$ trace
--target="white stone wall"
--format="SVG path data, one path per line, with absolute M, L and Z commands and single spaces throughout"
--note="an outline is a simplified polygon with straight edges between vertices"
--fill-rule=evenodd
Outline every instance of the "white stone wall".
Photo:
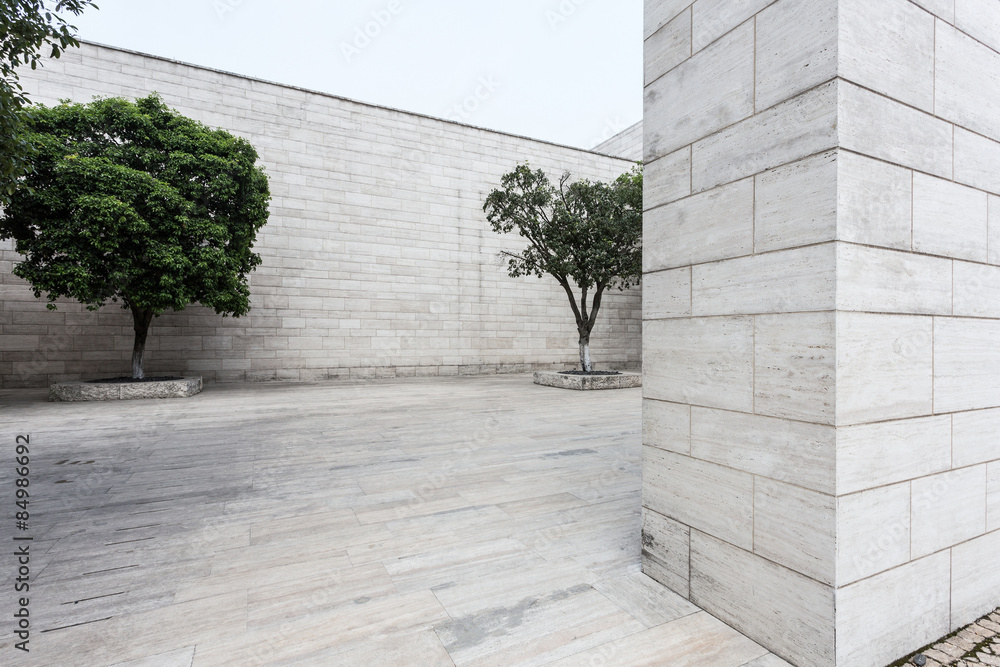
M 644 342 L 644 571 L 799 666 L 880 667 L 969 622 L 1000 604 L 1000 53 L 1000 3 L 993 0 L 646 0 Z
M 640 121 L 635 124 L 594 147 L 592 150 L 597 153 L 624 158 L 636 162 L 641 161 L 643 156 L 643 123 Z
M 502 174 L 525 159 L 557 176 L 565 170 L 591 179 L 611 179 L 632 167 L 629 162 L 574 149 L 365 104 L 106 47 L 86 44 L 37 70 L 22 73 L 22 83 L 34 102 L 52 104 L 63 98 L 88 102 L 94 95 L 138 97 L 157 90 L 168 105 L 189 116 L 248 138 L 256 147 L 269 176 L 272 194 L 271 217 L 255 245 L 264 262 L 250 278 L 253 308 L 246 318 L 223 318 L 199 306 L 155 319 L 147 346 L 147 374 L 189 372 L 213 381 L 305 380 L 341 377 L 507 372 L 575 365 L 578 358 L 574 320 L 564 293 L 553 281 L 509 278 L 497 259 L 500 249 L 518 247 L 519 239 L 501 237 L 490 232 L 481 205 Z M 54 381 L 126 372 L 132 344 L 131 317 L 114 305 L 93 313 L 70 301 L 50 312 L 10 270 L 17 257 L 9 241 L 0 245 L 0 378 L 3 387 L 42 386 Z M 592 344 L 597 365 L 637 367 L 640 353 L 640 292 L 608 293 Z

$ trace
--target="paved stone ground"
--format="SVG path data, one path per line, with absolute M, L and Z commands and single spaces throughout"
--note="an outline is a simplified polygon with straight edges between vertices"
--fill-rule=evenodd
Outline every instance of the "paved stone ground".
M 12 648 L 15 558 L 0 558 L 0 665 L 422 665 L 664 665 L 695 667 L 779 667 L 787 663 L 639 573 L 640 389 L 581 393 L 537 386 L 524 375 L 359 383 L 215 385 L 193 399 L 47 404 L 44 392 L 0 392 L 3 456 L 12 456 L 15 434 L 30 434 L 30 530 L 16 532 L 9 512 L 0 517 L 0 540 L 30 536 L 30 654 Z M 15 488 L 12 464 L 0 465 L 0 500 L 12 504 Z
M 925 656 L 924 667 L 971 667 L 975 665 L 985 665 L 993 667 L 1000 667 L 1000 608 L 996 611 L 983 617 L 952 635 L 935 644 L 930 648 L 922 650 L 918 655 Z M 907 664 L 920 664 L 912 656 Z

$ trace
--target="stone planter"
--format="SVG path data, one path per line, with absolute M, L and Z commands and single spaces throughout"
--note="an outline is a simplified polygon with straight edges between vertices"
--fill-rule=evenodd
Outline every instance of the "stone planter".
M 619 389 L 641 387 L 642 383 L 642 377 L 640 373 L 624 372 L 614 375 L 572 375 L 564 374 L 554 371 L 538 371 L 533 373 L 533 380 L 535 384 L 566 389 L 585 390 Z
M 50 388 L 48 401 L 65 402 L 125 400 L 159 398 L 180 398 L 189 397 L 201 392 L 203 384 L 200 376 L 147 382 L 118 382 L 96 383 L 80 381 L 54 384 Z

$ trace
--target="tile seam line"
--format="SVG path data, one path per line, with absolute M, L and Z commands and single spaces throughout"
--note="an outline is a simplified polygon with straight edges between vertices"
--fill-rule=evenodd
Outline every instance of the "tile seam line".
M 710 410 L 766 419 L 777 420 L 826 428 L 855 428 L 883 424 L 914 421 L 920 419 L 926 419 L 939 418 L 951 415 L 993 411 L 1000 411 L 1000 407 L 992 407 L 978 408 L 933 414 L 911 416 L 851 424 L 835 425 L 792 418 L 760 414 L 754 414 L 728 408 L 714 407 L 706 405 L 685 403 L 652 397 L 644 395 L 643 399 L 674 405 Z M 1000 463 L 1000 459 L 989 459 L 985 461 L 964 467 L 994 462 Z M 809 315 L 815 312 L 826 312 L 833 313 L 838 311 L 808 311 Z M 676 318 L 680 319 L 691 319 L 689 318 Z
M 710 538 L 724 543 L 733 548 L 738 549 L 756 558 L 758 558 L 811 581 L 833 592 L 837 590 L 836 584 L 827 583 L 806 574 L 800 572 L 787 565 L 785 565 L 761 554 L 743 548 L 700 528 L 689 526 L 683 522 L 676 519 L 671 520 L 689 527 L 692 531 L 696 531 Z M 672 517 L 665 517 L 669 519 Z
M 973 537 L 910 560 L 890 568 L 840 586 L 835 586 L 835 590 L 839 591 L 844 589 L 896 570 L 941 554 L 945 552 L 951 553 L 954 548 L 966 545 L 977 540 L 995 533 L 1000 533 L 1000 529 Z
M 596 152 L 591 149 L 586 149 L 512 133 L 458 122 L 425 114 L 353 99 L 326 92 L 268 80 L 188 62 L 154 54 L 83 39 L 79 39 L 80 44 L 119 52 L 163 62 L 229 76 L 247 81 L 256 82 L 284 89 L 291 90 L 357 105 L 429 120 L 497 135 L 520 139 L 551 146 L 606 157 L 627 163 L 634 164 L 633 160 Z M 206 88 L 213 91 L 214 87 L 210 86 Z
M 643 209 L 643 215 L 652 211 L 705 194 L 736 183 L 765 174 L 769 172 L 830 153 L 837 151 L 841 151 L 876 162 L 907 171 L 957 185 L 994 197 L 1000 197 L 1000 191 L 985 190 L 979 186 L 973 185 L 968 182 L 945 178 L 939 175 L 914 167 L 910 167 L 882 158 L 864 153 L 852 148 L 846 148 L 842 146 L 832 146 L 782 163 L 740 178 L 734 179 L 696 192 L 691 187 L 692 193 Z M 643 163 L 643 166 L 647 166 L 657 161 L 670 156 L 679 151 L 692 147 L 702 139 L 677 150 L 660 156 L 653 160 Z M 982 138 L 997 144 L 998 149 L 1000 149 L 1000 143 L 984 135 L 976 135 Z M 972 134 L 977 134 L 964 128 L 958 128 Z M 875 248 L 881 248 L 886 246 L 869 246 Z M 861 243 L 855 243 L 859 245 L 869 245 Z M 961 260 L 972 262 L 977 260 Z M 903 252 L 917 252 L 907 250 Z M 823 240 L 817 243 L 824 243 Z M 984 264 L 989 262 L 980 262 Z
M 739 468 L 712 460 L 701 458 L 692 454 L 683 454 L 670 450 L 663 449 L 654 445 L 644 445 L 644 447 L 649 447 L 678 456 L 683 457 L 743 474 L 748 475 L 754 478 L 753 487 L 751 493 L 755 493 L 756 485 L 756 478 L 760 478 L 774 483 L 783 485 L 835 499 L 842 497 L 830 492 L 824 491 L 820 491 L 812 487 L 803 486 L 786 480 L 775 478 L 767 474 L 752 472 Z M 756 504 L 751 502 L 752 505 Z
M 761 257 L 778 253 L 814 248 L 832 244 L 839 244 L 855 247 L 909 255 L 926 258 L 991 268 L 1000 270 L 1000 265 L 986 261 L 955 257 L 930 253 L 926 251 L 906 249 L 868 244 L 856 241 L 836 239 L 820 241 L 759 252 L 732 256 L 722 259 L 708 260 L 694 263 L 644 270 L 642 274 L 647 275 L 689 268 L 701 267 L 754 257 Z M 994 317 L 988 319 L 998 319 Z
M 740 118 L 722 127 L 696 139 L 689 144 L 679 146 L 657 156 L 649 161 L 650 163 L 662 157 L 669 156 L 686 147 L 691 145 L 693 151 L 694 146 L 708 139 L 721 134 L 745 122 L 758 117 L 781 106 L 805 96 L 811 94 L 824 87 L 840 81 L 847 81 L 839 76 L 833 76 L 802 91 L 796 93 L 770 106 Z M 840 145 L 834 145 L 815 152 L 809 155 L 816 155 L 830 150 L 839 149 Z M 740 181 L 753 175 L 749 175 L 729 182 Z M 798 158 L 783 164 L 789 164 L 803 158 Z M 716 185 L 710 190 L 720 186 Z M 839 144 L 839 136 L 836 142 Z M 694 172 L 692 164 L 692 174 Z M 702 190 L 698 192 L 703 192 L 707 190 Z
M 999 194 L 965 182 L 946 178 L 918 168 L 904 165 L 886 159 L 861 152 L 855 149 L 839 146 L 830 150 L 838 150 L 900 169 L 904 169 L 915 174 L 919 174 L 942 181 L 949 182 L 990 195 L 1000 196 Z M 979 134 L 963 127 L 951 124 L 959 129 L 997 144 L 998 150 L 1000 150 L 1000 142 L 985 135 Z M 797 160 L 771 169 L 776 169 L 796 162 Z M 806 157 L 813 157 L 828 151 L 823 151 Z
M 950 120 L 896 99 L 838 74 L 838 75 L 793 96 L 785 99 L 765 109 L 757 111 L 754 115 L 747 116 L 695 140 L 688 145 L 692 147 L 710 138 L 799 97 L 809 94 L 833 82 L 842 82 L 878 96 L 893 103 L 917 112 L 931 119 L 952 126 L 952 151 L 954 151 L 954 132 L 959 129 L 994 143 L 1000 144 L 996 139 L 977 131 L 969 129 Z M 864 157 L 939 179 L 960 184 L 990 194 L 999 194 L 933 173 L 917 167 L 903 165 L 892 161 L 867 154 L 841 145 L 838 122 L 838 134 L 835 145 L 743 177 L 720 183 L 708 188 L 697 191 L 678 199 L 645 209 L 650 210 L 734 183 L 759 174 L 834 150 L 843 150 Z M 650 163 L 673 154 L 687 146 L 682 146 L 658 156 L 644 164 Z
M 893 487 L 929 479 L 935 477 L 957 471 L 968 471 L 981 466 L 986 467 L 992 462 L 988 461 L 963 466 L 955 468 L 951 467 L 934 472 L 923 474 L 917 477 L 911 477 L 862 489 L 854 490 L 842 493 L 836 496 L 838 498 L 843 498 L 873 491 L 887 489 Z
M 645 34 L 645 26 L 643 32 L 644 36 L 643 41 L 644 43 L 650 38 L 663 29 L 667 25 L 693 6 L 696 0 L 692 0 L 689 4 L 684 7 L 674 15 L 665 21 L 650 33 L 648 37 Z
M 958 13 L 956 9 L 955 23 L 949 22 L 943 18 L 932 13 L 928 10 L 917 5 L 917 7 L 930 14 L 936 19 L 965 37 L 995 54 L 1000 55 L 1000 49 L 992 46 L 984 42 L 964 29 L 958 26 Z M 908 0 L 912 5 L 914 0 Z
M 698 54 L 712 47 L 732 33 L 739 29 L 744 25 L 751 21 L 755 21 L 757 16 L 779 2 L 781 0 L 771 0 L 768 5 L 762 8 L 710 42 L 704 45 L 696 51 L 694 51 L 694 15 L 693 8 L 696 2 L 693 2 L 657 30 L 656 33 L 663 29 L 670 21 L 672 21 L 689 8 L 692 10 L 691 43 L 692 55 L 661 74 L 649 82 L 645 83 L 644 88 L 651 85 L 666 75 L 682 66 Z
M 970 321 L 998 321 L 997 317 L 977 315 L 963 315 L 955 316 L 947 314 L 923 313 L 842 308 L 826 308 L 811 310 L 743 312 L 685 315 L 680 315 L 672 317 L 644 318 L 643 322 L 663 322 L 690 319 L 731 318 L 748 318 L 762 316 L 800 315 L 826 313 L 835 313 L 905 317 L 943 318 Z M 933 416 L 955 412 L 962 412 L 963 410 L 939 412 L 934 412 L 927 416 Z M 987 408 L 969 408 L 973 409 L 989 409 Z M 906 419 L 911 417 L 902 417 L 899 419 Z
M 743 177 L 722 183 L 707 189 L 695 192 L 691 186 L 691 193 L 682 197 L 661 203 L 643 210 L 644 214 L 708 192 L 746 180 L 767 172 L 794 164 L 801 161 L 823 155 L 827 153 L 839 150 L 847 150 L 836 146 L 832 146 L 813 153 L 780 164 Z M 681 150 L 691 149 L 692 153 L 690 158 L 693 165 L 693 147 L 699 140 L 670 153 L 665 154 L 643 165 L 646 166 L 663 158 L 668 157 Z M 693 174 L 693 167 L 689 170 Z

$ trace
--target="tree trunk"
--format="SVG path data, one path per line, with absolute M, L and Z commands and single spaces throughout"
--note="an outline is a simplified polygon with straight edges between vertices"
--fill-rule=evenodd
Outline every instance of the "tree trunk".
M 134 343 L 132 357 L 132 379 L 143 379 L 143 357 L 148 331 L 153 315 L 153 311 L 148 309 L 144 310 L 134 306 L 130 306 L 133 315 Z
M 589 331 L 585 333 L 581 330 L 579 341 L 581 367 L 584 372 L 589 372 L 593 371 L 591 362 L 589 349 L 590 335 Z

